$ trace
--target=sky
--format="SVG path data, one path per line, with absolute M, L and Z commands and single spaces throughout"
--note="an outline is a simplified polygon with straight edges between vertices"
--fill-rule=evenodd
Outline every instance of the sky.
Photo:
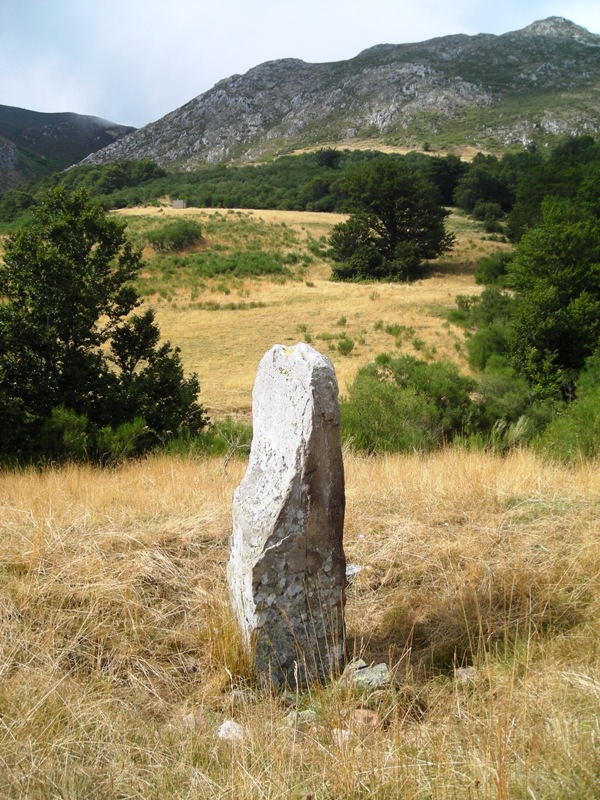
M 269 60 L 291 57 L 314 63 L 345 60 L 376 44 L 416 42 L 451 34 L 506 33 L 550 16 L 562 16 L 600 35 L 600 3 L 596 0 L 381 0 L 153 0 L 0 0 L 0 104 L 45 112 L 72 112 L 100 117 L 113 122 L 140 127 L 167 114 L 213 86 L 218 81 Z

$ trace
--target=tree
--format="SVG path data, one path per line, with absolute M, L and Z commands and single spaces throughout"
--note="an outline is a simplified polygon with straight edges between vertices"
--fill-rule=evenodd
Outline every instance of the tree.
M 333 259 L 340 265 L 334 269 L 334 277 L 343 280 L 379 278 L 397 280 L 414 276 L 424 259 L 436 258 L 452 246 L 453 236 L 445 231 L 444 222 L 448 212 L 436 201 L 434 190 L 398 159 L 387 156 L 379 156 L 348 168 L 339 186 L 346 197 L 351 216 L 348 220 L 335 226 L 330 241 Z
M 542 392 L 551 392 L 560 389 L 567 396 L 574 379 L 586 360 L 596 349 L 600 340 L 600 218 L 585 209 L 568 201 L 551 199 L 543 205 L 541 222 L 525 233 L 508 268 L 508 281 L 517 293 L 511 330 L 511 347 L 513 364 Z
M 0 294 L 5 302 L 0 308 L 0 393 L 1 397 L 0 426 L 5 429 L 0 440 L 0 456 L 38 457 L 42 446 L 42 430 L 47 434 L 51 419 L 78 420 L 78 429 L 85 430 L 92 456 L 97 442 L 96 432 L 139 421 L 138 451 L 185 431 L 197 432 L 208 422 L 198 400 L 199 384 L 195 374 L 185 378 L 178 350 L 167 343 L 159 346 L 160 334 L 151 309 L 140 315 L 131 312 L 140 304 L 133 282 L 141 266 L 141 257 L 127 241 L 124 224 L 105 214 L 82 189 L 71 194 L 61 187 L 50 191 L 36 210 L 34 223 L 8 238 L 0 268 Z M 66 409 L 67 414 L 55 410 Z

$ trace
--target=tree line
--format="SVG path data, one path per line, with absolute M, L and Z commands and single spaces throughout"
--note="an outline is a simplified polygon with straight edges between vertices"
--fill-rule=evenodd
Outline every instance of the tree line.
M 10 223 L 38 204 L 46 191 L 59 185 L 70 191 L 83 188 L 107 209 L 155 203 L 163 196 L 177 197 L 196 207 L 248 208 L 347 212 L 348 196 L 344 189 L 346 172 L 381 156 L 377 151 L 354 151 L 323 148 L 313 153 L 282 157 L 272 162 L 250 166 L 206 165 L 193 172 L 168 172 L 150 161 L 125 162 L 101 166 L 82 166 L 49 176 L 34 184 L 24 184 L 3 194 L 0 200 L 0 223 Z M 489 233 L 505 236 L 510 241 L 517 242 L 525 230 L 540 218 L 542 200 L 548 196 L 569 197 L 579 190 L 583 196 L 597 196 L 600 173 L 600 145 L 590 136 L 566 137 L 551 149 L 531 148 L 507 151 L 502 157 L 479 153 L 469 163 L 454 155 L 439 156 L 414 152 L 404 155 L 390 153 L 386 156 L 403 165 L 431 187 L 436 201 L 443 206 L 457 206 L 482 221 Z

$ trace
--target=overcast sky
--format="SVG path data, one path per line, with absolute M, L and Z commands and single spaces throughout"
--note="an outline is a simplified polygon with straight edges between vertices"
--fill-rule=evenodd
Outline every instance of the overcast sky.
M 505 33 L 549 16 L 562 16 L 600 35 L 600 2 L 594 0 L 348 0 L 147 0 L 0 0 L 0 104 L 47 112 L 72 111 L 138 127 L 159 118 L 210 88 L 218 81 L 268 60 L 295 56 L 311 63 L 349 59 L 364 49 L 380 43 L 407 43 L 455 33 Z

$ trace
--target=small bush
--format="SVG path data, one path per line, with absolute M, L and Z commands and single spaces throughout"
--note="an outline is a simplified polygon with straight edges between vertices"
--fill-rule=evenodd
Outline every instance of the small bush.
M 395 323 L 391 324 L 387 324 L 384 329 L 387 334 L 391 336 L 395 337 L 399 336 L 402 330 L 402 326 L 398 324 Z
M 371 452 L 384 451 L 429 450 L 475 429 L 480 411 L 478 406 L 470 397 L 475 387 L 474 381 L 459 374 L 457 366 L 450 362 L 436 362 L 432 364 L 410 356 L 393 357 L 383 353 L 370 365 L 360 370 L 343 403 L 342 419 L 344 436 L 351 439 L 357 447 Z
M 541 441 L 542 449 L 552 457 L 556 457 L 563 461 L 572 462 L 584 458 L 600 458 L 600 348 L 586 360 L 584 369 L 578 377 L 575 390 L 576 400 L 568 405 L 560 415 L 547 428 Z
M 106 426 L 99 431 L 96 438 L 96 445 L 101 463 L 116 464 L 143 451 L 143 441 L 149 429 L 144 418 L 137 417 L 131 422 L 126 422 L 113 429 L 111 426 Z
M 363 373 L 358 374 L 349 391 L 347 398 L 343 399 L 341 405 L 341 427 L 344 440 L 349 441 L 358 449 L 371 453 L 392 452 L 430 451 L 435 448 L 438 440 L 438 431 L 435 427 L 433 410 L 427 405 L 414 389 L 399 390 L 395 385 L 374 380 L 370 375 Z
M 170 455 L 179 455 L 183 456 L 196 455 L 224 456 L 233 454 L 248 455 L 252 439 L 252 425 L 227 417 L 211 424 L 195 437 L 181 436 L 169 442 L 164 451 Z
M 180 252 L 195 245 L 200 243 L 203 239 L 201 226 L 197 221 L 188 219 L 178 219 L 180 220 L 171 221 L 157 229 L 150 231 L 147 236 L 147 242 L 153 247 L 156 252 Z
M 490 325 L 489 327 L 485 327 L 470 336 L 466 344 L 469 363 L 471 367 L 479 370 L 483 370 L 490 359 L 495 356 L 503 356 L 507 354 L 509 349 L 508 338 L 508 333 L 506 327 L 499 325 Z
M 337 348 L 339 353 L 344 356 L 348 356 L 354 347 L 354 341 L 349 338 L 345 337 L 338 340 Z
M 484 284 L 489 285 L 498 284 L 502 284 L 505 276 L 507 272 L 507 268 L 512 259 L 512 254 L 503 250 L 499 250 L 481 259 L 478 267 L 475 273 L 475 279 L 478 284 Z

